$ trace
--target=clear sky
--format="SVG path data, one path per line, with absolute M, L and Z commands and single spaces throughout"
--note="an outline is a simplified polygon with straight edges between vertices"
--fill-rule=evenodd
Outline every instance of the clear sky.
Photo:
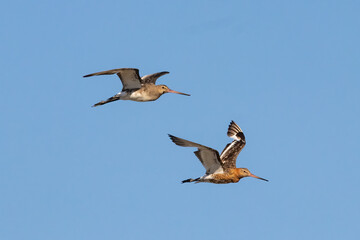
M 360 1 L 276 1 L 109 1 L 72 0 L 68 1 L 28 1 L 6 0 L 1 3 L 0 26 L 1 131 L 0 138 L 0 240 L 19 240 L 172 239 L 357 239 L 359 234 L 360 200 L 359 108 L 360 76 Z M 222 185 L 204 184 L 181 184 L 181 180 L 204 175 L 204 169 L 193 153 L 194 149 L 176 146 L 168 139 L 168 133 L 221 150 L 232 140 L 226 136 L 227 126 L 232 119 L 244 130 L 247 144 L 238 157 L 238 167 L 246 167 L 257 175 L 271 180 L 267 182 L 246 178 L 235 184 Z M 167 94 L 155 102 L 142 103 L 119 101 L 95 108 L 90 106 L 119 92 L 123 86 L 116 76 L 81 78 L 85 74 L 121 67 L 139 68 L 141 76 L 161 71 L 171 72 L 157 81 L 175 90 L 190 93 L 191 97 Z

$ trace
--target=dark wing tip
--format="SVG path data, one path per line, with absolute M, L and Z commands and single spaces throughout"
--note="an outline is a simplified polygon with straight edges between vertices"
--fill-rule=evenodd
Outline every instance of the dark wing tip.
M 178 145 L 179 143 L 179 142 L 178 138 L 170 134 L 168 134 L 168 135 L 172 141 L 173 142 Z
M 117 74 L 121 72 L 122 71 L 126 71 L 128 70 L 135 71 L 138 76 L 139 74 L 139 69 L 135 68 L 117 68 L 119 69 L 114 69 L 98 72 L 90 74 L 88 74 L 82 77 L 87 77 L 103 75 L 108 75 Z
M 176 137 L 170 134 L 168 134 L 169 138 L 175 143 L 175 141 Z
M 174 143 L 179 146 L 183 146 L 184 147 L 189 146 L 188 143 L 190 142 L 184 139 L 179 138 L 172 135 L 168 134 L 173 143 Z
M 231 121 L 229 125 L 227 135 L 231 138 L 235 139 L 239 141 L 241 140 L 245 141 L 245 136 L 243 132 L 239 126 L 233 121 Z
M 161 72 L 153 73 L 159 75 L 159 77 L 163 76 L 164 75 L 171 73 L 167 71 L 163 71 Z M 152 75 L 151 73 L 150 75 Z

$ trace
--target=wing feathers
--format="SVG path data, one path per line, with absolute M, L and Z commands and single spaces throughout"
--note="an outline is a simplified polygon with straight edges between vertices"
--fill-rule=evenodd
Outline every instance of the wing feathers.
M 217 172 L 222 172 L 223 170 L 221 165 L 220 158 L 218 151 L 217 151 L 213 149 L 193 142 L 173 136 L 169 134 L 170 139 L 177 145 L 185 147 L 196 147 L 199 149 L 198 150 L 194 152 L 206 170 L 206 174 L 211 174 Z
M 152 74 L 146 75 L 141 78 L 140 79 L 139 70 L 135 68 L 118 68 L 120 69 L 115 69 L 104 71 L 94 73 L 83 76 L 83 77 L 87 77 L 103 75 L 108 75 L 117 74 L 121 80 L 123 84 L 123 91 L 125 90 L 132 89 L 136 89 L 141 88 L 141 84 L 151 83 L 154 84 L 158 78 L 164 75 L 169 74 L 169 72 L 165 71 Z
M 138 72 L 139 70 L 135 68 L 122 68 L 118 69 L 115 69 L 104 71 L 94 73 L 83 76 L 84 77 L 88 77 L 102 75 L 110 75 L 115 74 L 121 71 L 128 70 L 136 71 Z
M 231 122 L 228 129 L 227 135 L 231 138 L 238 141 L 242 140 L 245 141 L 245 136 L 243 132 L 239 126 L 233 121 L 231 121 Z
M 135 68 L 122 68 L 118 69 L 115 69 L 99 72 L 86 75 L 83 77 L 88 77 L 102 75 L 108 75 L 117 74 L 121 81 L 122 81 L 123 87 L 123 91 L 134 89 L 140 89 L 141 87 L 141 79 L 139 75 L 139 70 Z
M 155 84 L 156 80 L 160 77 L 164 75 L 169 74 L 169 72 L 165 71 L 161 72 L 160 72 L 152 74 L 147 75 L 142 77 L 141 79 L 141 83 L 143 84 L 147 83 L 151 83 Z
M 185 147 L 194 147 L 208 149 L 212 149 L 210 148 L 196 143 L 180 138 L 179 138 L 169 134 L 170 139 L 177 145 Z M 216 151 L 215 149 L 214 151 Z
M 244 147 L 246 143 L 245 138 L 245 136 L 240 127 L 233 121 L 231 121 L 231 122 L 228 129 L 227 135 L 232 138 L 234 139 L 234 141 L 226 145 L 226 146 L 220 156 L 221 161 L 222 165 L 225 170 L 228 169 L 236 168 L 236 160 L 239 154 Z
M 228 144 L 227 144 L 220 156 L 217 151 L 211 148 L 183 139 L 170 135 L 169 136 L 173 142 L 177 145 L 185 147 L 196 147 L 199 149 L 194 152 L 203 165 L 206 169 L 206 174 L 210 174 L 216 172 L 236 168 L 236 160 L 239 154 L 244 147 L 246 143 L 244 134 L 240 127 L 232 120 L 229 125 L 227 135 L 235 140 Z

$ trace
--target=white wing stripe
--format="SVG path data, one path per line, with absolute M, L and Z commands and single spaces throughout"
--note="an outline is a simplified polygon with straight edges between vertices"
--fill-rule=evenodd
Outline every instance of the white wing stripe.
M 229 151 L 237 141 L 235 138 L 235 142 L 234 140 L 222 153 L 220 157 L 220 159 L 221 159 L 223 155 L 227 153 L 227 151 Z

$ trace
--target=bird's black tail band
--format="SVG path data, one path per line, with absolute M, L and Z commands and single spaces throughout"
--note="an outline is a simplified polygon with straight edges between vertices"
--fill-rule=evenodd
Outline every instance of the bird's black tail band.
M 182 183 L 192 182 L 196 182 L 200 180 L 200 178 L 195 178 L 197 179 L 188 178 L 190 179 L 183 180 Z

